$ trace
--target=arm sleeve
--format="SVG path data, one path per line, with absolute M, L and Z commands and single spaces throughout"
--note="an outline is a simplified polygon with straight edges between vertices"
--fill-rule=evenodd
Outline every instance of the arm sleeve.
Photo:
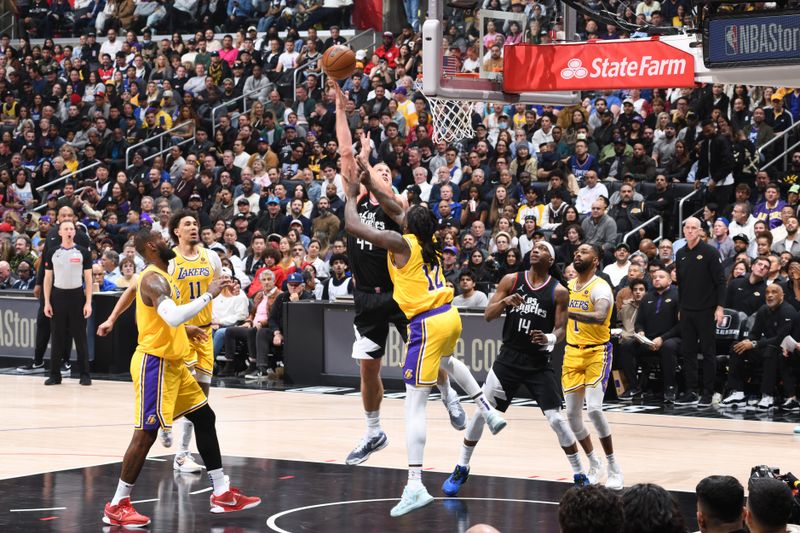
M 200 297 L 186 304 L 178 306 L 171 298 L 165 298 L 158 306 L 157 311 L 160 317 L 172 327 L 177 327 L 186 322 L 202 310 L 212 299 L 210 293 L 205 293 Z
M 83 258 L 83 270 L 92 270 L 92 260 L 91 253 L 85 248 L 81 247 L 80 250 L 82 254 Z
M 614 299 L 612 290 L 608 283 L 601 279 L 601 282 L 594 284 L 596 285 L 592 288 L 591 299 L 594 304 L 599 301 L 604 299 L 609 301 L 613 307 L 614 303 Z
M 220 257 L 215 250 L 209 250 L 208 254 L 209 262 L 213 268 L 214 274 L 214 279 L 220 277 L 222 268 L 223 268 Z

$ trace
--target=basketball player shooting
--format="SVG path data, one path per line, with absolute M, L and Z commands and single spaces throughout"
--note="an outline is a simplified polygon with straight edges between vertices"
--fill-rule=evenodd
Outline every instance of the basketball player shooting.
M 521 386 L 525 386 L 536 401 L 554 432 L 571 465 L 575 484 L 581 486 L 589 483 L 582 466 L 575 436 L 561 411 L 561 393 L 556 376 L 550 365 L 550 354 L 555 344 L 564 340 L 570 292 L 549 274 L 555 255 L 552 245 L 544 240 L 535 244 L 530 254 L 531 268 L 527 271 L 508 274 L 502 278 L 484 313 L 486 320 L 490 322 L 500 317 L 505 312 L 502 348 L 489 373 L 482 389 L 489 403 L 500 412 L 505 412 Z M 470 471 L 469 462 L 483 431 L 483 418 L 474 416 L 468 425 L 459 460 L 453 472 L 443 485 L 442 490 L 448 496 L 456 496 L 461 487 L 467 480 Z
M 464 364 L 451 356 L 462 329 L 460 315 L 452 305 L 453 289 L 446 286 L 441 265 L 441 251 L 435 237 L 438 222 L 426 207 L 412 206 L 406 213 L 403 233 L 377 229 L 361 221 L 356 207 L 361 184 L 351 175 L 346 176 L 345 224 L 347 232 L 358 238 L 364 239 L 388 251 L 387 263 L 394 287 L 393 298 L 409 320 L 410 335 L 406 348 L 403 376 L 406 384 L 405 419 L 409 472 L 408 481 L 400 501 L 390 512 L 391 516 L 397 517 L 431 503 L 433 499 L 422 483 L 421 476 L 426 435 L 426 406 L 431 387 L 435 384 L 441 366 L 473 399 L 494 435 L 507 425 L 500 414 L 492 408 L 472 375 Z M 383 186 L 375 186 L 366 163 L 359 154 L 359 166 L 362 170 L 360 179 L 386 211 L 393 200 Z
M 384 355 L 390 323 L 394 325 L 405 343 L 407 339 L 408 320 L 393 298 L 393 285 L 387 263 L 387 250 L 374 242 L 349 235 L 347 249 L 355 283 L 354 298 L 356 313 L 354 321 L 355 339 L 351 354 L 359 363 L 361 382 L 361 394 L 367 425 L 367 432 L 346 459 L 346 463 L 352 465 L 363 463 L 373 453 L 388 446 L 388 438 L 380 424 L 380 409 L 384 391 L 380 375 L 381 359 Z M 405 217 L 406 201 L 391 190 L 391 170 L 383 162 L 371 168 L 367 162 L 365 169 L 373 175 L 372 185 L 383 192 L 384 203 L 379 203 L 374 193 L 370 193 L 364 188 L 359 188 L 356 207 L 359 220 L 377 229 L 401 232 Z M 342 175 L 358 184 L 357 168 L 350 130 L 345 112 L 347 98 L 335 82 L 331 82 L 327 88 L 336 95 L 336 129 L 340 147 Z M 466 426 L 466 415 L 455 390 L 450 386 L 447 374 L 440 370 L 437 383 L 453 427 L 462 431 Z M 367 161 L 370 149 L 369 139 L 363 136 L 360 140 L 362 158 Z
M 184 416 L 193 422 L 197 439 L 197 445 L 207 469 L 213 491 L 210 497 L 210 512 L 215 513 L 227 513 L 251 508 L 260 504 L 260 498 L 246 496 L 231 486 L 223 471 L 221 456 L 215 425 L 215 414 L 207 402 L 207 398 L 185 364 L 184 359 L 190 351 L 190 341 L 183 325 L 203 310 L 220 291 L 229 286 L 231 280 L 219 279 L 209 284 L 205 292 L 189 303 L 176 305 L 180 298 L 179 290 L 167 271 L 168 263 L 175 255 L 160 234 L 144 230 L 135 237 L 136 250 L 148 264 L 136 283 L 136 321 L 138 328 L 138 345 L 131 361 L 130 369 L 136 397 L 134 434 L 123 459 L 121 474 L 115 496 L 105 506 L 103 521 L 108 525 L 128 527 L 145 527 L 151 519 L 138 513 L 131 503 L 130 495 L 149 451 L 156 439 L 158 428 L 169 429 L 174 419 Z M 97 332 L 102 335 L 110 331 L 109 327 Z
M 569 301 L 565 352 L 562 371 L 562 385 L 570 427 L 588 456 L 590 463 L 588 478 L 591 483 L 599 483 L 603 475 L 603 463 L 595 454 L 589 433 L 583 424 L 582 412 L 585 399 L 588 415 L 597 432 L 608 462 L 608 476 L 605 487 L 620 491 L 624 485 L 623 475 L 615 459 L 610 427 L 602 410 L 602 404 L 612 365 L 612 346 L 610 342 L 610 323 L 613 301 L 613 292 L 608 283 L 596 275 L 602 253 L 597 246 L 582 243 L 575 252 L 573 266 L 579 275 L 568 283 L 570 296 Z

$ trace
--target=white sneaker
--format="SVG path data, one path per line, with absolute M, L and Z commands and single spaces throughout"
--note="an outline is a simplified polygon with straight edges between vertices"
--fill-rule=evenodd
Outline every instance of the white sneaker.
M 463 408 L 457 395 L 453 394 L 453 399 L 448 401 L 447 399 L 443 398 L 442 400 L 448 412 L 451 424 L 455 429 L 460 431 L 465 429 L 467 425 L 467 417 Z
M 185 454 L 176 454 L 173 465 L 174 470 L 185 473 L 195 473 L 203 471 L 203 466 L 195 462 L 191 453 L 187 453 Z
M 502 417 L 498 411 L 493 409 L 485 414 L 485 421 L 492 434 L 495 435 L 505 428 L 507 424 L 506 420 Z
M 767 410 L 773 407 L 774 399 L 772 396 L 766 395 L 762 395 L 762 399 L 758 402 L 757 407 L 758 409 Z
M 588 479 L 591 484 L 596 484 L 600 483 L 605 473 L 603 463 L 599 460 L 594 461 L 590 460 L 590 467 L 587 476 Z
M 173 445 L 173 441 L 172 429 L 167 429 L 159 428 L 159 437 L 164 447 L 169 448 Z
M 733 391 L 720 403 L 724 407 L 730 407 L 743 406 L 747 403 L 745 395 L 742 391 Z
M 609 466 L 608 478 L 605 485 L 607 489 L 614 490 L 622 490 L 624 487 L 624 478 L 620 468 L 616 465 L 612 466 Z

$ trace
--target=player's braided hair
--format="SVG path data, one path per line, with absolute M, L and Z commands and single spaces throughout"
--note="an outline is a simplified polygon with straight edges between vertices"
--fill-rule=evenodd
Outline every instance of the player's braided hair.
M 423 262 L 429 265 L 433 265 L 440 264 L 442 255 L 441 245 L 434 238 L 438 226 L 437 221 L 431 211 L 424 207 L 418 206 L 412 206 L 408 211 L 406 215 L 406 223 L 409 231 L 416 236 L 422 249 L 422 256 Z

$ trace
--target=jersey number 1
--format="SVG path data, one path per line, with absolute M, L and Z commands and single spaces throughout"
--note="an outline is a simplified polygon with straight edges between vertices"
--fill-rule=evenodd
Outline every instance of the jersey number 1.
M 440 267 L 439 263 L 434 266 L 432 272 L 429 268 L 427 264 L 423 264 L 423 270 L 429 284 L 428 290 L 433 291 L 444 287 L 444 283 L 440 277 Z
M 195 282 L 189 282 L 190 295 L 190 299 L 193 300 L 200 297 L 202 293 L 201 294 L 200 280 Z

